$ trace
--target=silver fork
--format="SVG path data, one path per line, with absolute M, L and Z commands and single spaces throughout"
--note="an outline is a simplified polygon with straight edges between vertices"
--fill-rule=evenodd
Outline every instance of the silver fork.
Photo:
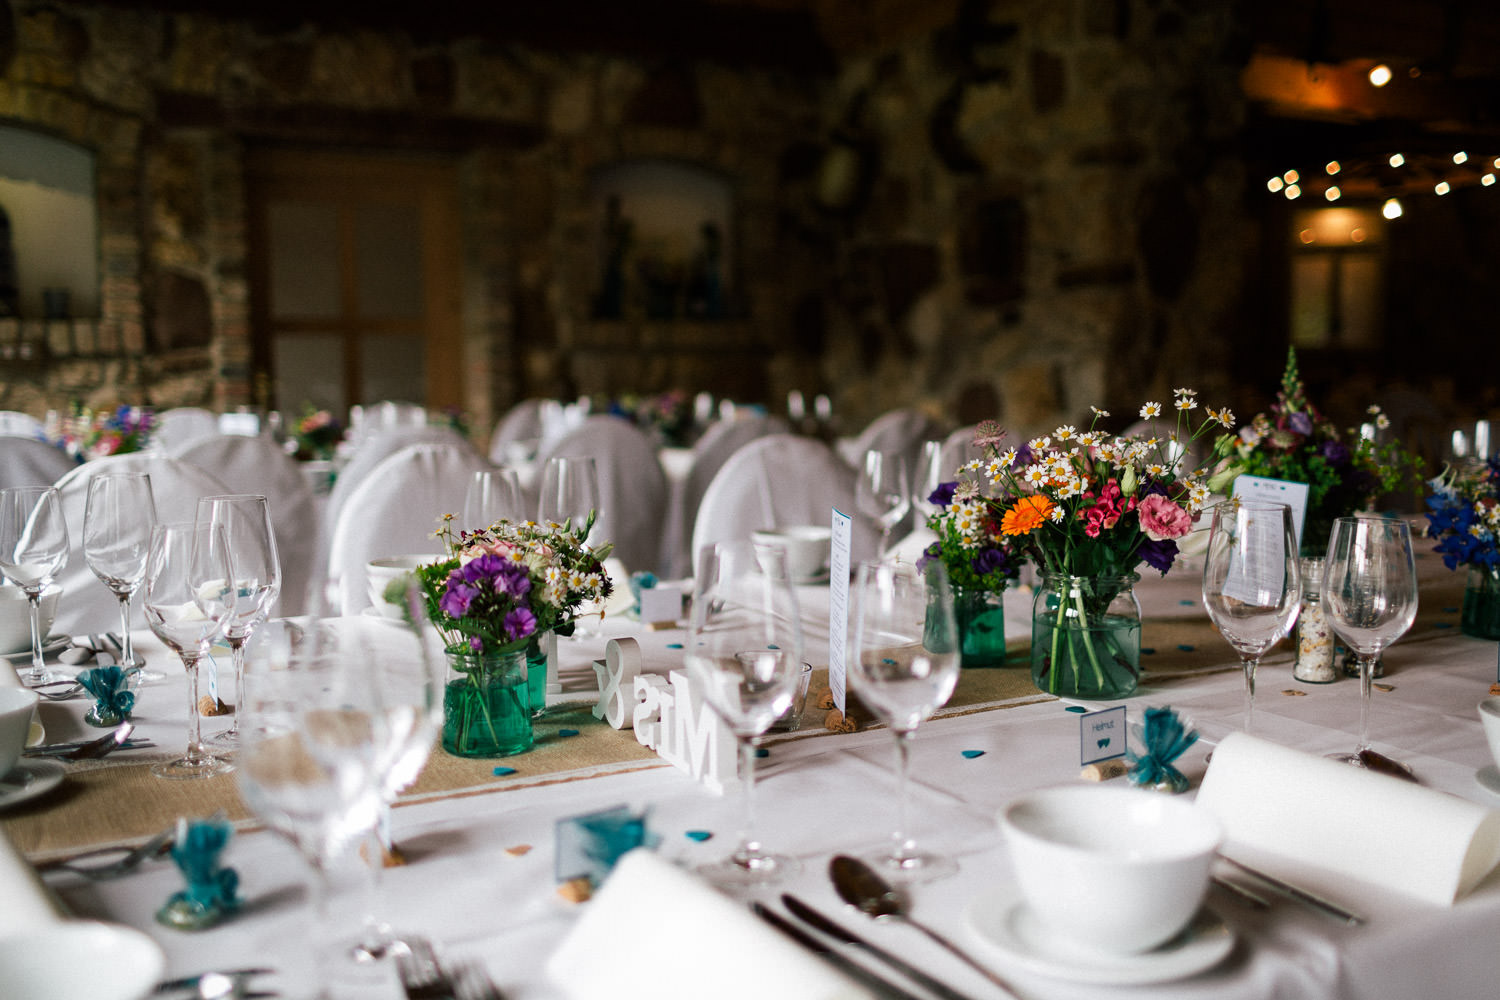
M 144 862 L 158 857 L 167 852 L 173 845 L 174 829 L 168 829 L 160 832 L 115 861 L 103 864 L 82 864 L 76 859 L 42 862 L 35 867 L 38 872 L 58 870 L 67 871 L 94 880 L 107 880 L 126 875 Z
M 396 968 L 407 1000 L 457 1000 L 455 982 L 439 964 L 434 950 L 430 942 L 423 938 L 412 937 L 404 939 L 405 950 L 396 954 Z
M 504 995 L 495 985 L 481 966 L 476 962 L 466 962 L 458 965 L 454 971 L 455 989 L 454 1000 L 505 1000 Z

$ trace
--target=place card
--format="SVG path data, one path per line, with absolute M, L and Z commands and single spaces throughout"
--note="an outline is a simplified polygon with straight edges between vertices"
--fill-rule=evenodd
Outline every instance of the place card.
M 1080 733 L 1080 767 L 1124 756 L 1127 749 L 1126 720 L 1126 705 L 1079 715 Z
M 555 828 L 554 870 L 556 881 L 561 884 L 580 878 L 587 879 L 594 888 L 602 884 L 620 858 L 637 847 L 655 847 L 660 838 L 647 829 L 646 811 L 636 812 L 624 804 L 557 821 Z
M 847 634 L 850 555 L 852 544 L 852 518 L 833 507 L 831 513 L 829 627 L 829 685 L 835 705 L 841 714 L 847 714 L 846 702 L 847 694 L 846 638 Z
M 680 587 L 673 585 L 658 585 L 654 587 L 641 589 L 639 593 L 639 617 L 641 622 L 651 625 L 662 624 L 674 624 L 682 617 L 683 603 L 683 595 Z

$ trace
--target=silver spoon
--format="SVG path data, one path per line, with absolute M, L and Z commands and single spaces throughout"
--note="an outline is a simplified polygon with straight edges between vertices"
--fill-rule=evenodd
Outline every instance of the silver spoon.
M 840 898 L 875 919 L 888 917 L 900 920 L 921 932 L 1011 995 L 1015 995 L 1014 988 L 990 969 L 980 963 L 945 937 L 910 916 L 907 905 L 898 892 L 877 871 L 861 860 L 848 855 L 838 855 L 831 860 L 829 870 L 831 879 Z
M 108 733 L 96 739 L 83 744 L 73 750 L 54 755 L 54 759 L 59 759 L 73 762 L 100 758 L 120 748 L 128 739 L 135 725 L 127 721 Z

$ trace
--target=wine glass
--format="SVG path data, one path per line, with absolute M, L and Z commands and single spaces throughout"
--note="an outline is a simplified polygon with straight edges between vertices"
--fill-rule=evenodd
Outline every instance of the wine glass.
M 1336 519 L 1330 536 L 1322 583 L 1322 602 L 1326 616 L 1338 636 L 1356 653 L 1360 674 L 1361 702 L 1358 746 L 1355 752 L 1329 756 L 1357 766 L 1364 766 L 1362 753 L 1369 750 L 1368 719 L 1374 663 L 1380 654 L 1411 627 L 1418 608 L 1418 592 L 1409 525 L 1405 520 L 1389 517 L 1359 516 Z
M 267 499 L 261 495 L 238 494 L 201 497 L 197 504 L 197 521 L 222 528 L 232 557 L 236 598 L 222 620 L 222 633 L 232 652 L 237 704 L 243 700 L 245 687 L 244 670 L 244 646 L 256 628 L 266 620 L 279 594 L 281 579 L 278 553 Z M 240 735 L 239 714 L 237 710 L 229 728 L 211 738 L 210 743 L 226 748 L 236 747 Z
M 83 551 L 90 570 L 114 593 L 120 605 L 122 658 L 127 668 L 136 665 L 130 622 L 130 601 L 144 580 L 152 528 L 156 521 L 154 499 L 149 475 L 144 473 L 113 473 L 94 476 L 88 485 L 83 532 Z M 142 680 L 162 680 L 162 675 L 154 672 L 154 676 L 142 676 Z
M 359 861 L 354 849 L 368 838 L 376 823 L 380 799 L 378 771 L 388 746 L 391 722 L 385 712 L 384 689 L 342 627 L 351 623 L 315 621 L 278 650 L 256 651 L 252 682 L 240 702 L 245 717 L 238 754 L 237 784 L 244 803 L 271 830 L 294 846 L 309 868 L 308 888 L 315 932 L 310 941 L 317 977 L 313 994 L 324 997 L 331 982 L 346 983 L 359 974 L 348 930 L 330 918 L 334 881 L 346 885 Z
M 67 563 L 69 544 L 67 530 L 58 490 L 51 487 L 20 486 L 0 489 L 0 572 L 23 590 L 28 599 L 32 642 L 32 667 L 24 681 L 32 686 L 55 679 L 44 663 L 40 622 L 40 596 Z
M 498 521 L 517 517 L 521 509 L 520 490 L 518 479 L 514 471 L 505 469 L 475 471 L 467 488 L 463 511 L 463 530 L 472 530 L 492 525 Z
M 920 464 L 913 478 L 912 489 L 912 507 L 924 525 L 929 516 L 937 511 L 938 506 L 929 499 L 942 483 L 956 479 L 955 470 L 946 468 L 943 459 L 943 441 L 930 440 L 924 442 Z
M 1293 628 L 1300 609 L 1302 585 L 1292 510 L 1287 504 L 1230 499 L 1215 507 L 1203 574 L 1202 598 L 1209 617 L 1240 657 L 1245 680 L 1245 732 L 1252 731 L 1256 672 L 1261 657 Z
M 901 453 L 870 450 L 864 455 L 856 488 L 856 505 L 859 512 L 874 521 L 881 533 L 879 556 L 884 559 L 888 551 L 891 533 L 911 508 L 909 477 L 905 458 Z
M 561 525 L 570 523 L 573 528 L 581 527 L 592 513 L 598 514 L 600 500 L 599 481 L 595 460 L 591 457 L 557 456 L 548 460 L 544 470 L 540 495 L 538 520 L 543 525 L 554 523 Z
M 894 733 L 897 756 L 898 818 L 888 850 L 870 859 L 876 867 L 900 882 L 926 881 L 956 872 L 956 864 L 950 859 L 919 850 L 912 835 L 909 798 L 909 760 L 911 740 L 919 724 L 950 699 L 958 680 L 960 645 L 946 570 L 938 560 L 928 560 L 923 568 L 897 563 L 862 563 L 856 581 L 856 609 L 851 676 L 853 693 Z
M 741 887 L 771 884 L 796 872 L 800 866 L 795 859 L 764 850 L 755 833 L 754 802 L 755 742 L 793 703 L 802 663 L 803 638 L 795 593 L 788 576 L 783 548 L 750 542 L 726 542 L 703 547 L 699 552 L 685 664 L 689 675 L 702 690 L 707 704 L 723 721 L 738 742 L 743 793 L 743 817 L 738 846 L 730 856 L 704 867 L 704 874 L 719 884 Z
M 198 666 L 214 637 L 221 633 L 220 621 L 231 613 L 236 603 L 235 589 L 227 583 L 235 578 L 227 538 L 222 528 L 205 522 L 158 523 L 153 527 L 146 568 L 143 605 L 147 622 L 154 633 L 181 658 L 186 672 L 189 705 L 187 747 L 184 757 L 151 766 L 152 773 L 164 778 L 183 779 L 204 778 L 233 771 L 233 765 L 209 752 L 202 743 L 198 686 Z

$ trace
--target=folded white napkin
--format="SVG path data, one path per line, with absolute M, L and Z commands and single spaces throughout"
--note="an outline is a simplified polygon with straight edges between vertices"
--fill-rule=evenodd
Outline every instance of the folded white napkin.
M 1438 905 L 1451 905 L 1500 863 L 1500 813 L 1448 794 L 1236 733 L 1225 738 L 1215 749 L 1196 802 L 1217 817 L 1226 832 L 1226 854 L 1241 846 L 1301 865 L 1390 889 Z
M 50 898 L 31 865 L 21 855 L 4 832 L 0 830 L 0 902 L 0 937 L 34 928 L 40 923 L 57 921 L 61 919 Z
M 0 686 L 9 686 L 18 687 L 23 686 L 16 668 L 10 660 L 0 657 Z M 33 712 L 29 731 L 25 744 L 27 748 L 39 745 L 45 738 L 45 729 L 40 719 L 39 706 Z
M 701 1000 L 706 997 L 725 1000 L 867 1000 L 873 995 L 730 899 L 646 849 L 636 849 L 621 860 L 547 964 L 548 976 L 570 997 L 579 1000 Z

